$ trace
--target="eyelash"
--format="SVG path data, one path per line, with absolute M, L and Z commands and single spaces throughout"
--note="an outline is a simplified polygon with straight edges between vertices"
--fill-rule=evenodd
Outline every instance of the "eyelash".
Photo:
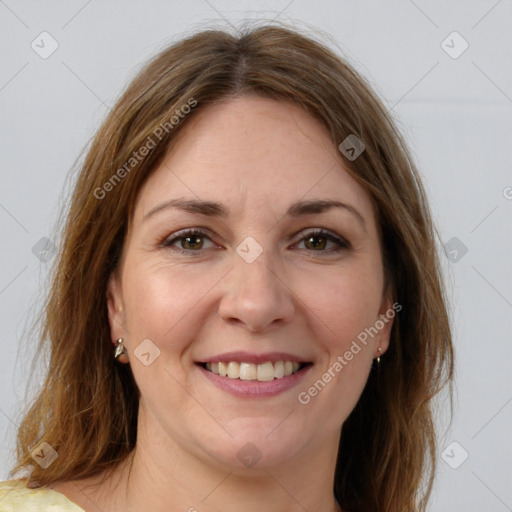
M 189 236 L 196 236 L 211 240 L 206 233 L 196 228 L 190 228 L 178 232 L 171 237 L 167 237 L 159 243 L 159 248 L 168 248 L 185 255 L 190 255 L 202 252 L 201 249 L 197 250 L 189 250 L 172 246 L 173 243 Z M 305 233 L 298 243 L 312 237 L 323 237 L 339 246 L 334 250 L 321 250 L 317 251 L 311 250 L 308 252 L 314 252 L 335 253 L 350 249 L 351 247 L 350 243 L 344 239 L 336 236 L 325 230 L 320 228 L 315 228 Z

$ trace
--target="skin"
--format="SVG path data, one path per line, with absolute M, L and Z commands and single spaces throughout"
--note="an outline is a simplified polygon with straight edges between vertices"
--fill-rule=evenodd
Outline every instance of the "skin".
M 343 159 L 322 124 L 295 105 L 247 95 L 203 108 L 185 127 L 179 139 L 140 192 L 120 264 L 108 285 L 108 309 L 112 340 L 123 338 L 141 395 L 137 447 L 112 480 L 98 478 L 54 485 L 86 510 L 217 511 L 339 511 L 332 492 L 337 450 L 342 424 L 357 403 L 369 375 L 373 359 L 387 351 L 392 321 L 388 322 L 306 406 L 297 401 L 298 392 L 306 391 L 348 350 L 356 337 L 392 307 L 393 301 L 385 295 L 381 252 L 376 221 L 369 194 L 343 169 Z M 222 391 L 207 380 L 194 361 L 232 350 L 255 352 L 283 351 L 298 355 L 314 363 L 305 380 L 297 386 L 271 398 L 239 398 Z M 158 204 L 178 198 L 221 202 L 230 213 L 221 219 L 170 207 L 143 219 Z M 354 207 L 364 219 L 364 227 L 353 212 L 338 207 L 294 218 L 285 214 L 291 203 L 315 199 L 337 200 Z M 165 248 L 160 243 L 181 229 L 199 227 L 207 235 L 192 247 L 181 237 Z M 158 358 L 145 367 L 133 353 L 143 339 L 149 339 L 161 350 Z M 250 235 L 264 250 L 254 262 L 248 263 L 235 252 L 238 245 Z M 244 466 L 236 454 L 248 441 L 257 447 L 262 457 L 251 469 Z M 308 243 L 310 228 L 321 228 L 350 243 L 346 249 L 321 236 Z M 83 484 L 101 482 L 96 488 L 79 491 Z M 188 248 L 192 254 L 180 254 L 179 249 Z

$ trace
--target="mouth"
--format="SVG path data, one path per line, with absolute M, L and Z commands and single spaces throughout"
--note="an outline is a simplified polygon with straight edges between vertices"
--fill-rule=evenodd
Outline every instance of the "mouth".
M 313 362 L 294 354 L 283 352 L 276 352 L 256 353 L 245 351 L 232 351 L 212 356 L 195 362 L 196 366 L 207 381 L 219 389 L 238 398 L 260 399 L 273 397 L 281 394 L 299 385 L 306 377 L 313 366 Z
M 267 361 L 259 363 L 246 362 L 242 361 L 229 361 L 207 362 L 197 363 L 208 372 L 227 379 L 231 379 L 243 381 L 251 381 L 268 382 L 277 379 L 283 379 L 303 371 L 313 363 L 309 362 L 301 362 L 286 360 L 279 360 L 277 361 Z

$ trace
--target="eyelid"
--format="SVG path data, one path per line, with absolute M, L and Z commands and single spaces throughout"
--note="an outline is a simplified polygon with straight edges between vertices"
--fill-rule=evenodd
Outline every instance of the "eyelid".
M 207 238 L 213 242 L 211 236 L 211 232 L 207 228 L 201 227 L 193 227 L 191 228 L 184 228 L 177 231 L 171 234 L 166 236 L 158 242 L 158 246 L 163 248 L 171 246 L 171 244 L 187 236 L 197 235 L 202 237 Z M 184 251 L 184 249 L 180 249 Z
M 348 249 L 352 247 L 350 242 L 346 238 L 336 234 L 335 233 L 323 228 L 306 228 L 293 237 L 300 236 L 299 240 L 295 243 L 299 243 L 303 241 L 308 237 L 315 236 L 322 236 L 330 240 L 338 245 L 338 250 Z M 333 252 L 331 251 L 317 251 L 320 252 Z
M 323 236 L 338 246 L 336 250 L 308 251 L 309 252 L 330 253 L 349 249 L 352 247 L 350 242 L 346 238 L 336 234 L 324 228 L 305 228 L 294 235 L 289 239 L 295 239 L 299 237 L 293 245 L 296 245 L 308 238 L 314 236 Z M 157 243 L 159 248 L 167 248 L 172 247 L 172 244 L 187 236 L 191 236 L 195 235 L 209 240 L 214 243 L 209 229 L 202 227 L 194 227 L 190 228 L 184 228 L 173 233 L 165 237 Z M 185 254 L 197 253 L 204 252 L 200 250 L 196 251 L 175 247 L 176 250 Z

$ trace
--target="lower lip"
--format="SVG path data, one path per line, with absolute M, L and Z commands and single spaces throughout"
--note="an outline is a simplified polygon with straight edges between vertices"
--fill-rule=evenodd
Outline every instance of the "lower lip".
M 221 376 L 213 373 L 207 370 L 202 366 L 198 365 L 203 375 L 219 388 L 232 394 L 238 397 L 253 398 L 263 398 L 275 396 L 288 390 L 300 383 L 309 372 L 312 366 L 310 364 L 297 372 L 297 373 L 270 381 L 260 381 L 254 380 L 248 381 Z

